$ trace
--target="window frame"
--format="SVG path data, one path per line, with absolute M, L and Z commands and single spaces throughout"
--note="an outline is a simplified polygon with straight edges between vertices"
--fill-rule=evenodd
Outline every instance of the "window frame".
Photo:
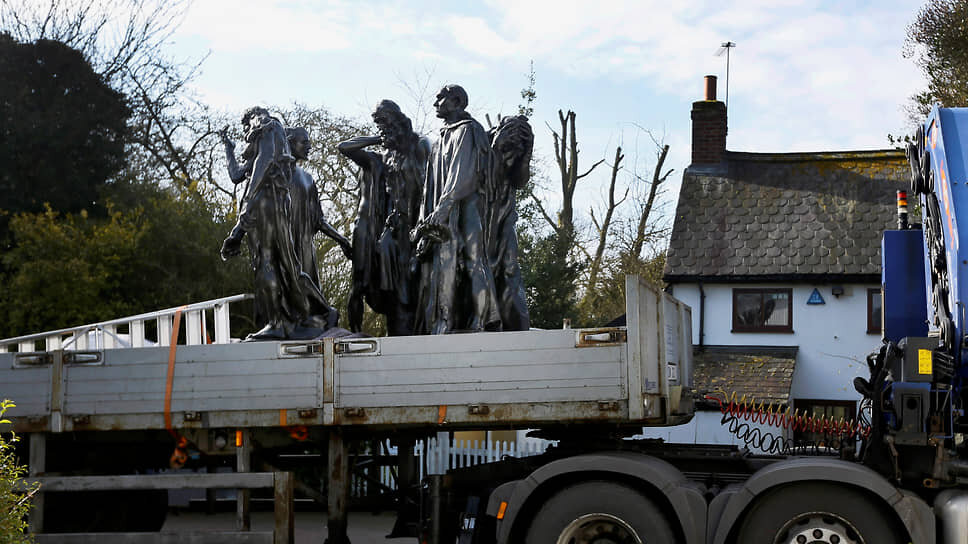
M 867 288 L 867 334 L 882 334 L 883 326 L 883 295 L 880 288 Z M 873 295 L 877 295 L 881 299 L 880 306 L 881 319 L 874 320 L 873 309 Z
M 793 292 L 792 288 L 774 288 L 765 287 L 761 288 L 732 288 L 732 306 L 731 311 L 732 327 L 731 332 L 736 333 L 793 333 Z M 772 325 L 750 326 L 740 324 L 737 318 L 737 299 L 738 295 L 757 294 L 761 295 L 761 309 L 763 305 L 763 295 L 770 294 L 781 294 L 785 294 L 788 300 L 787 319 L 787 325 Z

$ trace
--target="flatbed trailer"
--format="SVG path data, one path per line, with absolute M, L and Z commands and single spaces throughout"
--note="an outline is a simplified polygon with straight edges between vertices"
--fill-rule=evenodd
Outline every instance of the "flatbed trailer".
M 632 437 L 644 427 L 681 424 L 693 417 L 690 308 L 632 276 L 626 282 L 627 327 L 384 338 L 325 338 L 314 341 L 178 345 L 172 333 L 169 345 L 132 348 L 103 347 L 122 338 L 118 330 L 141 332 L 143 318 L 113 331 L 112 341 L 96 340 L 82 330 L 6 340 L 19 351 L 0 354 L 0 395 L 19 402 L 13 426 L 28 435 L 31 478 L 55 489 L 140 490 L 164 510 L 168 505 L 156 491 L 172 484 L 146 472 L 168 464 L 172 444 L 178 446 L 170 460 L 182 464 L 194 452 L 235 457 L 235 475 L 204 475 L 212 486 L 260 487 L 271 481 L 278 497 L 293 497 L 291 480 L 274 467 L 253 462 L 258 452 L 308 439 L 324 452 L 329 544 L 346 543 L 350 442 L 391 438 L 399 447 L 397 523 L 389 537 L 417 537 L 421 543 L 495 544 L 576 542 L 721 544 L 822 542 L 829 543 L 946 544 L 968 542 L 968 493 L 959 485 L 929 489 L 887 476 L 851 459 L 851 447 L 841 448 L 838 456 L 754 456 L 733 446 L 679 445 Z M 454 469 L 417 481 L 412 452 L 416 438 L 443 431 L 527 428 L 557 443 L 543 454 Z M 275 501 L 277 526 L 271 534 L 242 536 L 248 526 L 248 489 L 239 489 L 237 503 L 238 532 L 200 537 L 205 542 L 292 542 L 291 504 Z M 62 518 L 92 505 L 62 502 L 54 508 L 50 497 L 42 497 L 30 520 L 37 532 Z M 185 338 L 200 342 L 205 318 L 187 308 Z M 129 533 L 118 542 L 196 542 L 144 533 Z M 97 508 L 123 512 L 135 500 L 97 497 Z M 102 536 L 42 535 L 45 542 L 111 541 Z M 156 329 L 177 332 L 179 318 L 163 317 Z M 214 338 L 228 339 L 224 321 L 214 323 Z M 143 528 L 151 521 L 130 510 L 133 524 Z M 148 344 L 137 334 L 130 344 Z
M 70 349 L 0 353 L 0 397 L 15 399 L 18 406 L 12 420 L 18 432 L 124 431 L 166 428 L 166 416 L 177 429 L 273 427 L 283 425 L 332 426 L 363 426 L 373 428 L 423 427 L 442 430 L 572 423 L 603 423 L 635 426 L 680 424 L 692 416 L 690 308 L 669 295 L 652 290 L 636 279 L 629 279 L 629 327 L 371 338 L 329 338 L 296 342 L 280 341 L 122 348 Z M 24 345 L 24 338 L 8 340 L 8 345 Z
M 176 309 L 77 329 L 38 334 L 2 341 L 0 357 L 0 398 L 12 398 L 18 406 L 10 415 L 16 432 L 29 434 L 32 451 L 32 475 L 86 473 L 93 469 L 69 460 L 77 446 L 98 451 L 98 474 L 122 467 L 119 473 L 154 469 L 182 438 L 187 443 L 174 454 L 185 456 L 190 449 L 216 454 L 232 450 L 215 451 L 216 435 L 237 436 L 238 470 L 251 470 L 251 450 L 244 445 L 251 440 L 264 446 L 291 442 L 294 428 L 327 444 L 330 520 L 345 520 L 346 489 L 349 480 L 346 465 L 348 439 L 402 438 L 403 448 L 412 448 L 414 438 L 445 431 L 560 427 L 639 430 L 644 426 L 683 424 L 692 418 L 691 367 L 691 312 L 688 306 L 630 276 L 627 283 L 627 327 L 371 338 L 323 338 L 307 341 L 230 342 L 226 304 L 217 304 L 207 319 L 204 306 Z M 208 327 L 222 343 L 205 343 Z M 153 341 L 145 338 L 146 323 L 157 332 Z M 399 468 L 412 478 L 413 469 Z

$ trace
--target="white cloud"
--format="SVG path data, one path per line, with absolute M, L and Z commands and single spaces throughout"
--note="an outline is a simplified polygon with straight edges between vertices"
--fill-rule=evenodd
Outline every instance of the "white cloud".
M 220 52 L 237 52 L 273 50 L 285 53 L 297 51 L 311 52 L 343 50 L 349 47 L 352 42 L 347 23 L 346 8 L 338 3 L 327 5 L 325 10 L 316 11 L 307 8 L 307 4 L 302 4 L 277 0 L 237 0 L 230 4 L 212 1 L 198 2 L 192 5 L 180 30 L 182 34 L 201 36 L 209 42 L 211 48 Z

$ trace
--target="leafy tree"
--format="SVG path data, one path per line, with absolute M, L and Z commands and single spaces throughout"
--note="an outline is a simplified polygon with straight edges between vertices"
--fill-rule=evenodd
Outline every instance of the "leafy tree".
M 115 294 L 120 288 L 128 268 L 137 261 L 136 244 L 144 229 L 142 218 L 111 210 L 106 221 L 100 221 L 83 212 L 63 215 L 49 208 L 42 214 L 17 214 L 10 223 L 16 246 L 2 256 L 2 266 L 7 272 L 1 310 L 4 314 L 1 326 L 6 337 L 70 326 L 136 313 L 130 302 Z
M 0 257 L 0 269 L 5 269 L 4 288 L 0 293 L 0 336 L 13 336 L 89 323 L 251 291 L 251 273 L 243 261 L 221 262 L 217 254 L 222 238 L 234 222 L 234 217 L 226 213 L 196 186 L 162 188 L 152 184 L 115 182 L 105 190 L 107 218 L 95 218 L 82 211 L 77 214 L 60 214 L 50 209 L 38 214 L 17 214 L 10 223 L 16 246 Z
M 219 255 L 219 249 L 224 238 L 234 224 L 237 217 L 229 204 L 215 198 L 214 189 L 203 183 L 195 183 L 187 187 L 172 185 L 164 187 L 148 182 L 132 181 L 110 185 L 105 191 L 106 198 L 127 212 L 128 217 L 140 219 L 141 230 L 133 248 L 137 257 L 131 264 L 113 295 L 129 302 L 139 313 L 248 292 L 252 290 L 252 274 L 247 260 L 235 259 L 223 263 Z M 253 322 L 238 323 L 249 331 Z M 246 313 L 233 310 L 233 316 L 240 318 Z
M 5 165 L 0 175 L 1 208 L 8 212 L 42 212 L 46 202 L 54 211 L 77 212 L 84 209 L 94 212 L 98 188 L 124 165 L 124 141 L 129 110 L 122 95 L 107 85 L 102 77 L 94 72 L 80 52 L 56 41 L 41 40 L 31 43 L 19 43 L 9 35 L 0 34 L 0 99 L 0 162 Z
M 25 519 L 31 505 L 30 499 L 36 490 L 36 486 L 29 487 L 26 493 L 20 487 L 22 479 L 27 473 L 27 468 L 19 463 L 14 447 L 19 438 L 11 432 L 9 440 L 0 432 L 0 544 L 28 543 L 34 541 L 26 531 L 27 526 Z M 0 425 L 7 425 L 11 422 L 3 418 L 4 414 L 15 405 L 9 400 L 5 399 L 0 402 Z
M 948 107 L 959 107 L 968 106 L 968 0 L 929 0 L 919 11 L 914 22 L 908 26 L 903 53 L 906 58 L 913 58 L 927 80 L 927 88 L 913 96 L 910 111 L 912 118 L 920 120 L 928 113 L 935 102 Z
M 567 239 L 554 232 L 546 234 L 534 233 L 519 229 L 518 234 L 520 253 L 519 263 L 521 267 L 532 327 L 541 328 L 561 328 L 564 319 L 571 319 L 577 316 L 577 284 L 582 271 L 582 266 L 579 262 L 567 259 L 567 255 L 571 248 L 571 244 Z
M 132 111 L 126 141 L 128 158 L 133 165 L 128 174 L 152 181 L 163 180 L 186 187 L 199 181 L 215 185 L 212 164 L 218 150 L 215 128 L 224 124 L 190 89 L 189 85 L 197 73 L 200 65 L 174 59 L 165 52 L 170 38 L 179 25 L 190 0 L 0 0 L 0 32 L 7 32 L 21 42 L 57 41 L 81 52 L 105 83 L 125 96 Z

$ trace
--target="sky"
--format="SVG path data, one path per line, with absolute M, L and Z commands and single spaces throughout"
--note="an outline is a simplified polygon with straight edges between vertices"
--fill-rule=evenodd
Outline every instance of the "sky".
M 667 215 L 672 210 L 683 170 L 689 164 L 692 102 L 703 99 L 703 75 L 718 75 L 720 100 L 726 94 L 726 57 L 714 55 L 723 41 L 736 42 L 729 59 L 728 150 L 769 153 L 890 148 L 886 135 L 911 131 L 903 105 L 925 82 L 911 59 L 902 58 L 905 31 L 921 4 L 910 0 L 842 1 L 757 0 L 703 1 L 599 1 L 487 0 L 482 2 L 406 1 L 195 0 L 172 40 L 176 55 L 197 59 L 207 55 L 195 85 L 200 97 L 212 107 L 238 113 L 248 106 L 302 103 L 366 120 L 379 99 L 394 99 L 432 140 L 440 123 L 433 116 L 432 99 L 442 84 L 460 83 L 470 95 L 469 111 L 486 126 L 484 115 L 515 114 L 533 61 L 537 98 L 534 104 L 535 149 L 549 175 L 554 175 L 552 128 L 559 128 L 558 110 L 576 111 L 581 171 L 604 157 L 610 164 L 617 144 L 625 149 L 626 182 L 633 173 L 650 178 L 655 158 L 651 135 L 671 146 L 665 167 L 674 169 L 665 198 Z M 599 202 L 608 181 L 608 169 L 601 167 L 583 181 L 576 207 L 586 210 Z

